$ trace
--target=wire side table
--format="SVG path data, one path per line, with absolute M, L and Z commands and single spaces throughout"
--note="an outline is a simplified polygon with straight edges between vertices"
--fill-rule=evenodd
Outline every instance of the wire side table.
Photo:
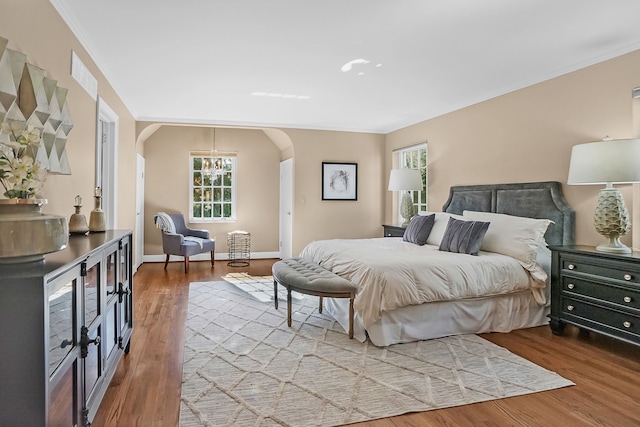
M 236 230 L 228 233 L 227 239 L 228 249 L 228 261 L 227 265 L 236 267 L 241 266 L 248 266 L 250 263 L 250 256 L 251 234 L 245 231 Z

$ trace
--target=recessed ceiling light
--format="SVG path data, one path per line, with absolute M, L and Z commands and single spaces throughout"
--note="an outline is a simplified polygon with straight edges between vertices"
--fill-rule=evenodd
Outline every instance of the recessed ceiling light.
M 310 99 L 310 96 L 305 95 L 287 94 L 268 92 L 255 92 L 251 93 L 252 96 L 267 97 L 274 98 L 295 99 Z

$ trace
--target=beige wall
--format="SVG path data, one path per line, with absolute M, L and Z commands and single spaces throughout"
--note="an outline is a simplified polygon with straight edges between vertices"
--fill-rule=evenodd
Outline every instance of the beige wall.
M 279 180 L 280 160 L 294 156 L 293 234 L 293 255 L 297 255 L 311 240 L 344 237 L 365 237 L 382 236 L 381 223 L 383 208 L 382 195 L 384 136 L 371 134 L 288 129 L 264 129 L 216 128 L 216 149 L 238 152 L 238 220 L 230 223 L 197 223 L 190 226 L 206 229 L 217 239 L 216 252 L 223 253 L 227 251 L 226 236 L 229 231 L 240 229 L 252 232 L 251 252 L 279 253 Z M 211 128 L 162 125 L 150 137 L 145 130 L 144 152 L 146 164 L 145 195 L 145 255 L 162 255 L 160 234 L 153 222 L 153 215 L 158 211 L 188 213 L 188 156 L 190 150 L 211 150 Z M 358 162 L 358 201 L 322 201 L 321 191 L 322 161 Z
M 631 138 L 639 136 L 633 123 L 638 121 L 638 108 L 633 108 L 632 89 L 640 85 L 640 50 L 503 96 L 390 133 L 386 137 L 386 169 L 391 168 L 392 149 L 427 140 L 429 156 L 429 210 L 440 210 L 448 197 L 448 190 L 451 185 L 501 183 L 554 180 L 562 182 L 566 198 L 576 211 L 577 222 L 576 239 L 578 244 L 600 244 L 604 239 L 593 229 L 592 220 L 599 186 L 566 186 L 571 149 L 572 145 L 600 140 L 606 135 L 616 138 Z M 620 187 L 630 210 L 633 205 L 631 185 Z M 387 193 L 385 219 L 392 221 L 392 195 Z M 629 234 L 623 239 L 628 245 L 632 242 Z
M 199 223 L 189 224 L 193 228 L 207 229 L 216 240 L 216 252 L 223 253 L 227 251 L 226 237 L 229 231 L 244 230 L 251 232 L 251 252 L 278 252 L 279 212 L 279 173 L 280 151 L 268 137 L 260 130 L 224 128 L 216 128 L 216 150 L 237 152 L 238 170 L 237 221 L 231 222 Z M 189 202 L 189 155 L 191 151 L 208 151 L 212 149 L 212 128 L 162 125 L 144 143 L 144 153 L 146 166 L 145 181 L 145 255 L 163 254 L 160 231 L 155 228 L 153 217 L 156 212 L 183 213 L 188 222 Z
M 319 239 L 381 237 L 383 213 L 385 173 L 384 168 L 384 136 L 376 134 L 286 129 L 284 131 L 291 139 L 293 146 L 294 171 L 293 226 L 293 255 L 297 255 L 309 242 Z M 357 201 L 322 201 L 322 161 L 337 162 L 358 162 Z
M 49 175 L 44 187 L 44 196 L 49 200 L 43 211 L 69 217 L 74 211 L 74 199 L 77 194 L 84 198 L 83 211 L 88 218 L 93 205 L 93 193 L 95 179 L 96 101 L 88 95 L 70 75 L 71 51 L 75 51 L 83 62 L 98 81 L 98 93 L 120 118 L 119 138 L 118 209 L 116 222 L 119 228 L 134 229 L 135 171 L 135 121 L 113 89 L 48 0 L 32 0 L 26 1 L 0 0 L 0 36 L 9 40 L 7 47 L 27 55 L 27 61 L 45 70 L 45 75 L 57 81 L 60 86 L 68 89 L 67 100 L 74 126 L 69 135 L 66 150 L 69 158 L 72 175 Z

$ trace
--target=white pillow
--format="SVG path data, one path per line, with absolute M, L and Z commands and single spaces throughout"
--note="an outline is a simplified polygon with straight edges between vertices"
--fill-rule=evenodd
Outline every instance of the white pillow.
M 459 215 L 442 212 L 424 212 L 419 212 L 419 215 L 427 216 L 435 213 L 435 219 L 434 224 L 428 237 L 426 243 L 430 245 L 434 245 L 439 246 L 445 233 L 449 218 L 452 217 L 456 219 L 463 220 L 463 217 Z
M 546 219 L 536 219 L 493 213 L 469 211 L 463 211 L 463 218 L 469 220 L 491 222 L 480 249 L 485 251 L 498 253 L 512 257 L 520 261 L 524 268 L 534 273 L 534 277 L 539 275 L 541 268 L 536 262 L 539 245 L 544 241 L 544 235 L 548 227 L 553 221 Z

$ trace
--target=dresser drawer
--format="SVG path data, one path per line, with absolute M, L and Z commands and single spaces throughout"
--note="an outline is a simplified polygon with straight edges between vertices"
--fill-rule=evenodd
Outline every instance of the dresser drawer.
M 575 274 L 585 274 L 603 277 L 609 279 L 613 279 L 631 283 L 640 284 L 640 269 L 637 263 L 628 263 L 587 256 L 573 255 L 563 255 L 561 261 L 561 268 L 564 272 L 569 271 Z
M 579 300 L 568 298 L 562 298 L 562 311 L 568 318 L 575 317 L 602 325 L 640 337 L 640 318 L 636 316 L 583 302 Z
M 631 308 L 636 310 L 640 310 L 640 288 L 636 289 L 629 289 L 624 287 L 607 284 L 598 283 L 580 278 L 564 275 L 562 278 L 562 292 L 565 294 L 571 294 L 593 298 L 599 300 L 610 302 L 626 308 Z

